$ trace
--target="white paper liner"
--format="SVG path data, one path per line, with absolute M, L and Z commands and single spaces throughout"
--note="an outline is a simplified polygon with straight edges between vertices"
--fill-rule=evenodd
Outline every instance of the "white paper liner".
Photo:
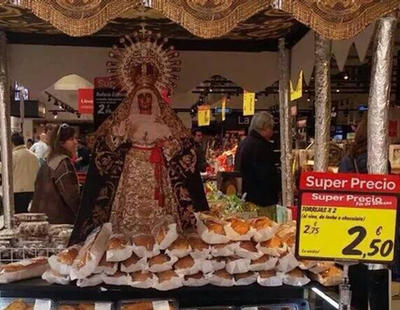
M 24 265 L 27 267 L 23 269 L 18 271 L 8 272 L 1 272 L 0 275 L 0 283 L 9 283 L 17 281 L 41 277 L 44 272 L 48 269 L 49 265 L 46 263 L 47 264 L 42 264 L 30 267 L 28 266 L 30 265 Z M 25 260 L 24 262 L 26 263 L 31 260 Z M 22 263 L 20 262 L 18 263 L 14 263 L 17 264 Z
M 159 255 L 161 252 L 157 244 L 155 244 L 152 251 L 148 251 L 146 247 L 142 246 L 137 246 L 133 244 L 132 246 L 132 250 L 137 256 L 141 258 L 145 257 L 150 258 Z
M 162 242 L 158 244 L 158 245 L 161 250 L 165 250 L 166 249 L 178 238 L 177 228 L 177 224 L 175 223 L 168 225 L 168 231 L 165 237 Z
M 132 247 L 130 246 L 126 246 L 125 248 L 121 249 L 115 249 L 107 250 L 106 255 L 106 261 L 109 262 L 120 262 L 125 260 L 132 256 Z
M 43 273 L 42 278 L 44 280 L 51 284 L 55 284 L 66 285 L 70 283 L 70 279 L 69 275 L 58 275 L 52 272 L 52 270 L 48 269 L 47 271 Z
M 224 235 L 217 234 L 211 231 L 209 231 L 207 227 L 202 220 L 198 218 L 198 214 L 196 214 L 197 220 L 197 230 L 199 235 L 202 240 L 208 244 L 220 244 L 227 243 L 230 241 L 228 237 Z
M 118 270 L 118 263 L 113 263 L 113 267 L 105 266 L 98 265 L 94 271 L 93 274 L 101 274 L 103 273 L 107 275 L 114 275 Z
M 90 235 L 87 239 L 84 246 L 81 249 L 71 269 L 70 274 L 71 280 L 80 279 L 86 278 L 92 274 L 102 258 L 106 250 L 107 243 L 111 235 L 112 229 L 111 223 L 104 223 L 97 234 L 97 230 Z M 87 251 L 89 251 L 89 257 L 86 261 L 86 263 L 83 267 L 79 268 L 78 265 L 80 263 L 80 259 L 82 255 L 86 255 Z M 86 245 L 91 244 L 89 248 Z
M 224 245 L 222 248 L 217 248 L 214 246 L 211 247 L 211 255 L 214 257 L 226 257 L 234 255 L 237 248 L 238 248 L 239 244 L 235 242 Z
M 261 242 L 266 241 L 272 238 L 275 234 L 279 226 L 277 223 L 275 223 L 270 227 L 264 228 L 260 230 L 258 230 L 254 229 L 253 240 L 256 242 Z
M 201 267 L 201 261 L 195 259 L 194 264 L 192 267 L 183 269 L 174 269 L 174 270 L 179 276 L 192 275 L 196 274 L 197 273 L 202 270 Z
M 178 260 L 178 258 L 174 256 L 172 256 L 171 258 L 170 256 L 170 261 L 167 262 L 162 264 L 155 264 L 151 266 L 149 265 L 148 271 L 155 273 L 162 272 L 169 270 L 171 270 L 173 266 Z
M 130 279 L 129 285 L 136 288 L 148 289 L 153 287 L 154 285 L 158 280 L 158 278 L 154 275 L 152 275 L 152 278 L 145 281 L 132 281 L 132 278 L 130 277 L 131 281 Z
M 121 272 L 129 273 L 138 272 L 136 271 L 147 270 L 148 268 L 147 259 L 148 258 L 144 257 L 140 259 L 139 259 L 137 263 L 133 264 L 128 267 L 127 267 L 122 263 L 121 262 L 120 268 Z
M 196 260 L 197 259 L 208 259 L 210 255 L 211 251 L 211 250 L 210 246 L 208 249 L 205 249 L 201 251 L 196 250 L 192 250 L 192 252 L 190 254 L 191 257 Z
M 275 248 L 263 247 L 259 242 L 256 246 L 257 249 L 261 252 L 268 255 L 272 256 L 279 257 L 287 251 L 287 247 L 285 244 L 283 247 L 279 248 Z
M 154 288 L 160 291 L 164 291 L 171 290 L 179 288 L 183 286 L 183 280 L 181 277 L 177 276 L 178 277 L 173 277 L 169 280 L 162 283 L 159 283 L 159 281 L 155 281 L 153 288 Z
M 253 252 L 249 251 L 239 246 L 241 245 L 239 243 L 238 246 L 235 250 L 235 254 L 243 258 L 247 258 L 251 260 L 256 260 L 260 258 L 265 254 L 259 251 L 255 252 Z
M 118 277 L 111 276 L 104 274 L 102 274 L 102 278 L 104 283 L 110 285 L 115 285 L 119 286 L 124 285 L 130 285 L 130 278 L 128 274 L 125 274 Z
M 282 275 L 278 273 L 276 274 L 278 275 L 267 278 L 262 278 L 259 276 L 258 275 L 257 283 L 262 286 L 271 287 L 283 286 L 283 275 Z
M 103 283 L 103 278 L 102 274 L 96 274 L 86 278 L 77 280 L 77 286 L 80 287 L 91 287 L 99 285 Z
M 232 279 L 228 279 L 222 278 L 213 274 L 212 273 L 209 277 L 209 283 L 216 286 L 225 287 L 229 287 L 234 286 L 235 282 L 234 278 L 232 276 Z
M 191 253 L 191 249 L 190 246 L 186 249 L 176 249 L 170 250 L 168 249 L 164 252 L 168 255 L 172 257 L 175 257 L 182 258 L 189 255 Z
M 300 259 L 299 264 L 299 268 L 302 270 L 309 270 L 311 268 L 315 267 L 317 265 L 317 261 L 301 261 Z
M 316 264 L 317 265 L 309 269 L 309 271 L 315 274 L 318 274 L 328 270 L 336 264 L 333 262 L 320 262 Z
M 199 287 L 207 285 L 211 282 L 209 282 L 209 277 L 205 275 L 200 279 L 195 279 L 191 278 L 186 280 L 184 278 L 183 283 L 184 286 L 195 287 Z
M 225 268 L 228 273 L 233 274 L 241 273 L 245 273 L 249 271 L 250 263 L 251 263 L 250 259 L 240 258 L 241 259 L 232 260 L 227 262 Z
M 264 263 L 256 264 L 250 264 L 249 269 L 251 271 L 266 271 L 274 269 L 278 261 L 278 258 L 276 257 L 270 257 L 268 261 Z
M 250 241 L 253 236 L 255 231 L 251 226 L 248 232 L 246 234 L 242 235 L 238 233 L 231 227 L 231 223 L 227 223 L 229 224 L 224 225 L 224 229 L 228 239 L 235 241 Z
M 250 285 L 256 282 L 258 277 L 257 273 L 254 273 L 254 274 L 248 277 L 240 279 L 235 280 L 235 285 L 238 286 L 243 286 Z
M 283 276 L 283 283 L 287 285 L 296 286 L 303 286 L 307 284 L 311 281 L 309 278 L 304 275 L 303 277 L 294 277 L 287 274 Z
M 280 258 L 278 262 L 277 267 L 276 269 L 281 272 L 286 273 L 291 271 L 296 268 L 299 264 L 299 263 L 296 258 L 292 253 L 288 253 L 288 254 Z
M 48 262 L 50 266 L 51 269 L 62 275 L 69 275 L 72 267 L 72 264 L 70 265 L 62 263 L 58 260 L 58 255 L 53 255 L 49 257 Z M 81 247 L 81 246 L 76 245 L 69 248 L 67 249 L 71 249 L 74 248 L 78 250 L 78 253 Z

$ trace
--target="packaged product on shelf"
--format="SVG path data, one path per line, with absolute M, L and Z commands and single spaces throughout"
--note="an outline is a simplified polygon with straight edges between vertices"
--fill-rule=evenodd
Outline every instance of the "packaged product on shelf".
M 49 236 L 49 230 L 50 224 L 46 221 L 43 221 L 39 222 L 21 222 L 18 227 L 17 229 L 18 231 L 18 235 L 22 237 L 38 237 Z
M 227 222 L 224 227 L 227 236 L 230 240 L 239 241 L 245 241 L 249 240 L 253 237 L 254 233 L 254 230 L 248 221 L 234 217 L 229 219 L 228 218 Z
M 216 271 L 210 275 L 209 280 L 210 284 L 217 286 L 228 287 L 234 286 L 235 282 L 234 276 L 229 273 L 225 270 L 218 270 L 220 271 Z
M 276 257 L 271 256 L 267 255 L 263 255 L 262 257 L 256 260 L 252 260 L 250 264 L 249 270 L 252 271 L 265 271 L 275 269 L 276 265 L 278 261 L 278 258 Z
M 18 227 L 22 222 L 44 222 L 48 220 L 48 218 L 46 214 L 44 213 L 18 213 L 13 215 L 13 225 L 14 227 Z
M 292 252 L 288 252 L 287 254 L 279 258 L 278 265 L 277 263 L 276 269 L 281 272 L 286 273 L 298 267 L 299 263 L 296 258 Z
M 172 269 L 173 265 L 177 262 L 178 258 L 174 256 L 170 256 L 166 254 L 160 254 L 158 255 L 153 257 L 149 259 L 148 266 L 149 264 L 149 271 L 156 273 L 165 271 L 170 270 Z
M 298 268 L 295 269 L 285 274 L 283 278 L 283 283 L 287 285 L 296 286 L 303 286 L 309 283 L 311 281 L 310 280 L 302 270 Z
M 110 302 L 103 302 L 83 301 L 60 301 L 57 306 L 57 310 L 97 310 L 95 309 L 111 310 L 112 308 L 112 303 Z
M 129 285 L 136 288 L 141 288 L 145 289 L 153 287 L 153 286 L 157 279 L 156 275 L 150 272 L 146 271 L 139 271 L 130 274 L 130 280 Z
M 47 271 L 43 273 L 42 278 L 44 280 L 51 284 L 55 284 L 66 285 L 70 283 L 70 279 L 69 275 L 64 275 L 60 274 L 54 270 L 50 269 L 47 270 Z
M 226 244 L 216 244 L 211 246 L 211 255 L 214 257 L 228 257 L 234 255 L 237 248 L 238 248 L 239 244 L 236 242 L 230 242 Z
M 235 281 L 235 285 L 237 286 L 241 286 L 250 285 L 257 282 L 258 274 L 254 272 L 245 272 L 247 273 L 236 274 L 234 275 Z
M 189 243 L 185 236 L 179 236 L 168 248 L 166 251 L 166 254 L 180 258 L 184 257 L 190 254 L 191 250 L 190 244 Z
M 112 262 L 108 262 L 106 259 L 106 255 L 103 256 L 103 257 L 96 268 L 95 269 L 93 273 L 96 274 L 114 275 L 117 272 L 118 268 L 118 263 Z
M 336 264 L 333 262 L 317 262 L 316 265 L 309 269 L 309 271 L 315 274 L 318 274 L 328 270 Z
M 165 300 L 150 299 L 148 300 L 139 300 L 123 301 L 118 304 L 118 310 L 166 310 L 164 309 L 171 310 L 177 310 L 179 309 L 178 304 L 176 301 L 171 299 Z
M 77 286 L 80 287 L 91 287 L 99 285 L 103 283 L 103 278 L 102 274 L 95 274 L 83 279 L 78 279 L 77 282 Z
M 192 275 L 188 275 L 184 276 L 183 282 L 184 286 L 197 287 L 205 286 L 205 285 L 209 284 L 209 277 L 203 273 L 202 272 L 198 272 L 198 273 Z
M 70 275 L 71 269 L 74 261 L 78 255 L 81 248 L 82 247 L 78 245 L 74 245 L 62 251 L 56 255 L 52 255 L 48 260 L 51 269 L 61 275 Z
M 131 256 L 132 252 L 132 248 L 129 241 L 124 235 L 120 234 L 115 234 L 111 236 L 107 246 L 106 258 L 107 262 L 119 262 L 123 261 L 127 259 Z
M 80 250 L 78 255 L 75 260 L 71 269 L 70 275 L 72 280 L 85 278 L 91 275 L 95 270 L 106 251 L 107 243 L 111 234 L 111 223 L 106 223 L 91 233 Z
M 250 259 L 242 258 L 238 256 L 233 256 L 228 258 L 227 257 L 227 262 L 225 268 L 228 273 L 233 274 L 241 273 L 245 273 L 249 271 L 251 261 Z
M 277 272 L 274 270 L 270 270 L 268 271 L 260 271 L 258 275 L 257 282 L 258 284 L 262 286 L 273 287 L 282 286 L 283 284 L 283 276 L 281 273 Z
M 148 268 L 147 259 L 146 257 L 140 258 L 136 255 L 137 254 L 132 253 L 131 257 L 124 261 L 120 263 L 120 268 L 122 272 L 131 273 L 138 271 L 145 270 Z
M 142 258 L 145 257 L 149 258 L 160 254 L 160 249 L 158 245 L 156 243 L 155 239 L 152 235 L 140 234 L 132 237 L 132 249 L 134 253 L 138 256 Z
M 153 286 L 156 289 L 162 291 L 176 289 L 183 286 L 182 280 L 183 282 L 183 280 L 175 271 L 171 270 L 161 272 L 157 273 L 157 276 L 158 280 L 156 280 Z
M 47 270 L 48 266 L 48 262 L 47 258 L 43 257 L 38 257 L 30 259 L 23 260 L 18 262 L 0 266 L 0 283 L 8 283 L 32 278 L 41 277 L 43 273 Z
M 103 281 L 105 284 L 114 285 L 129 285 L 130 283 L 130 278 L 128 274 L 118 271 L 116 273 L 112 275 L 108 275 L 103 273 L 102 276 Z
M 201 269 L 201 263 L 198 261 L 196 261 L 189 255 L 185 257 L 178 260 L 173 266 L 176 273 L 183 276 L 186 275 L 192 275 L 198 273 Z
M 241 241 L 238 245 L 238 246 L 235 250 L 235 254 L 240 257 L 247 258 L 252 260 L 256 260 L 263 256 L 264 254 L 256 248 L 256 245 L 251 241 Z
M 321 273 L 317 274 L 310 274 L 311 279 L 315 280 L 316 281 L 325 286 L 336 286 L 343 282 L 343 270 L 340 268 L 336 266 L 331 266 L 329 269 Z
M 178 238 L 177 227 L 176 223 L 174 223 L 167 225 L 163 223 L 154 229 L 152 232 L 160 249 L 163 250 L 167 249 L 174 241 Z
M 267 217 L 260 217 L 254 219 L 250 222 L 253 229 L 254 229 L 253 240 L 257 242 L 261 242 L 266 241 L 272 238 L 274 235 L 279 226 L 278 224 Z
M 209 215 L 202 213 L 196 213 L 197 223 L 197 229 L 199 234 L 203 241 L 209 244 L 220 244 L 229 242 L 230 240 L 225 232 L 224 225 L 227 223 L 223 221 Z
M 210 245 L 209 245 L 202 240 L 197 234 L 193 234 L 188 237 L 188 241 L 192 250 L 190 254 L 194 259 L 205 259 L 209 257 L 211 250 Z
M 274 236 L 274 237 L 266 241 L 260 242 L 256 247 L 259 251 L 265 254 L 277 257 L 279 257 L 287 251 L 287 245 L 283 242 L 281 238 Z

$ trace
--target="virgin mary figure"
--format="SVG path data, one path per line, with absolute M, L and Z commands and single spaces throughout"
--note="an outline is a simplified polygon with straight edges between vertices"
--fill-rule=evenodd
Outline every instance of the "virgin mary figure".
M 172 49 L 164 50 L 159 37 L 154 38 L 148 31 L 123 39 L 124 48 L 115 47 L 110 55 L 113 59 L 108 65 L 110 70 L 119 81 L 121 86 L 127 91 L 127 97 L 106 121 L 97 130 L 92 162 L 90 166 L 79 213 L 70 242 L 72 244 L 84 240 L 93 229 L 106 222 L 111 221 L 114 231 L 129 235 L 137 233 L 150 233 L 153 228 L 166 219 L 176 222 L 182 231 L 195 225 L 194 211 L 207 210 L 208 207 L 199 173 L 196 169 L 196 152 L 189 132 L 169 105 L 160 97 L 161 89 L 172 88 L 177 77 L 179 63 L 177 52 Z

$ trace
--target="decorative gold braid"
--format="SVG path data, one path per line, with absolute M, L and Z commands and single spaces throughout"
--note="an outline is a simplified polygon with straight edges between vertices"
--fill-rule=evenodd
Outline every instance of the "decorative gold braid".
M 268 8 L 270 5 L 270 0 L 207 0 L 153 0 L 152 8 L 159 10 L 164 15 L 173 21 L 179 24 L 195 35 L 204 38 L 212 38 L 221 36 L 226 34 L 237 26 L 241 22 L 249 18 L 258 12 Z M 215 4 L 212 8 L 205 6 L 209 3 Z M 200 10 L 203 5 L 204 9 Z
M 128 9 L 134 8 L 140 5 L 141 0 L 20 0 L 20 5 L 31 10 L 38 17 L 48 22 L 61 31 L 71 36 L 84 36 L 93 34 L 105 26 L 111 20 L 119 16 Z
M 298 21 L 306 25 L 327 39 L 340 40 L 352 38 L 370 24 L 379 18 L 384 16 L 398 9 L 400 0 L 373 1 L 369 4 L 361 4 L 361 0 L 353 6 L 360 6 L 355 10 L 348 14 L 341 14 L 342 12 L 337 10 L 335 4 L 339 4 L 339 2 L 345 2 L 342 0 L 283 0 L 282 10 L 293 15 Z M 317 2 L 321 1 L 330 4 L 331 10 L 327 12 L 318 9 Z

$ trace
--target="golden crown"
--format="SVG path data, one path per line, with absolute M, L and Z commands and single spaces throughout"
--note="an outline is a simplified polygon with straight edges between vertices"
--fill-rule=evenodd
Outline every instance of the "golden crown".
M 121 89 L 126 91 L 131 92 L 139 87 L 148 86 L 153 86 L 160 92 L 164 89 L 171 90 L 176 87 L 176 83 L 180 69 L 181 62 L 178 58 L 180 54 L 171 46 L 166 48 L 167 38 L 163 39 L 159 33 L 155 35 L 150 31 L 142 29 L 131 36 L 127 35 L 121 38 L 119 45 L 114 45 L 109 55 L 111 60 L 107 62 L 107 68 Z

